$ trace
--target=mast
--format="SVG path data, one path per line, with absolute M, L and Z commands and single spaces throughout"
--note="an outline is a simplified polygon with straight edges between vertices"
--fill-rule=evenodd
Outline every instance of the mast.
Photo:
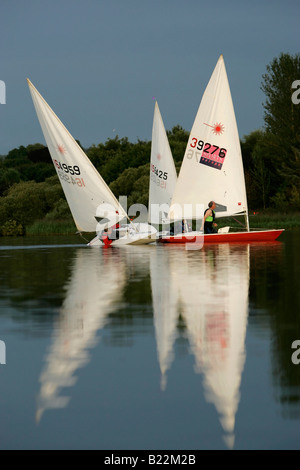
M 248 210 L 246 210 L 245 213 L 245 221 L 247 232 L 251 231 L 250 230 L 250 228 L 249 219 Z

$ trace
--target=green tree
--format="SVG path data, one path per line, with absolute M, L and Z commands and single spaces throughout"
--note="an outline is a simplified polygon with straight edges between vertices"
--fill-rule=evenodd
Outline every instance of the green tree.
M 0 195 L 13 183 L 19 181 L 33 181 L 42 182 L 47 178 L 55 174 L 55 170 L 49 153 L 48 148 L 38 143 L 35 144 L 26 146 L 28 147 L 21 146 L 10 151 L 1 163 L 3 170 L 2 174 L 3 178 L 0 178 Z M 18 172 L 19 176 L 17 179 L 15 172 L 15 178 L 10 178 L 8 176 L 14 174 L 11 172 L 4 175 L 5 169 Z
M 110 188 L 116 197 L 123 196 L 127 196 L 128 198 L 127 202 L 129 207 L 136 203 L 144 204 L 146 207 L 148 203 L 149 188 L 149 184 L 150 164 L 148 163 L 136 168 L 129 168 L 123 171 L 123 173 L 114 181 L 110 184 Z
M 70 217 L 70 211 L 68 207 L 58 178 L 54 176 L 41 183 L 31 181 L 21 182 L 12 186 L 8 191 L 6 196 L 0 198 L 0 226 L 4 226 L 8 221 L 16 221 L 17 224 L 21 224 L 24 228 L 37 220 L 45 218 L 47 214 L 52 214 L 52 219 L 54 215 L 58 218 L 63 218 Z
M 265 158 L 272 162 L 273 167 L 277 174 L 277 180 L 271 179 L 272 187 L 277 189 L 277 198 L 285 196 L 288 204 L 292 196 L 295 201 L 295 193 L 300 194 L 300 168 L 299 163 L 300 141 L 300 105 L 293 103 L 292 98 L 294 91 L 292 87 L 293 82 L 300 78 L 300 54 L 292 55 L 282 53 L 278 58 L 274 58 L 272 62 L 267 67 L 267 73 L 263 75 L 263 80 L 261 86 L 262 91 L 265 93 L 266 99 L 264 105 L 264 112 L 265 134 L 264 136 Z
M 0 167 L 0 172 L 1 170 L 0 177 L 0 195 L 3 195 L 13 184 L 17 183 L 21 180 L 21 176 L 18 170 L 17 170 L 13 168 L 6 168 Z
M 189 136 L 189 133 L 185 130 L 179 125 L 173 127 L 171 131 L 167 131 L 167 135 L 175 164 L 175 166 L 177 162 L 181 164 L 181 163 L 183 159 L 187 144 Z
M 270 189 L 270 172 L 267 167 L 266 160 L 264 157 L 264 151 L 262 141 L 258 141 L 253 150 L 252 157 L 253 161 L 253 165 L 250 173 L 252 177 L 252 186 L 255 192 L 256 196 L 256 202 L 260 208 L 261 207 L 266 208 L 268 201 Z
M 262 139 L 263 131 L 260 129 L 256 129 L 258 130 L 253 131 L 249 134 L 244 136 L 242 140 L 241 141 L 241 149 L 243 162 L 244 172 L 246 172 L 250 170 L 253 165 L 253 158 L 252 156 L 253 150 L 257 143 L 259 141 Z
M 264 116 L 265 127 L 267 131 L 278 137 L 278 144 L 282 152 L 289 151 L 290 145 L 299 144 L 300 118 L 300 107 L 292 102 L 292 95 L 294 91 L 292 87 L 293 82 L 300 78 L 300 53 L 294 56 L 282 53 L 278 58 L 274 58 L 272 62 L 267 67 L 267 73 L 263 75 L 263 80 L 261 86 L 262 91 L 265 92 L 266 100 L 263 106 L 265 111 Z
M 241 143 L 246 184 L 247 195 L 249 207 L 256 208 L 264 208 L 269 207 L 270 199 L 275 196 L 278 188 L 282 186 L 282 179 L 278 172 L 278 167 L 274 165 L 274 161 L 272 149 L 274 148 L 274 139 L 272 134 L 263 130 L 257 130 L 244 137 Z
M 151 143 L 138 140 L 138 142 L 134 144 L 129 142 L 127 137 L 119 139 L 117 135 L 114 139 L 108 139 L 105 144 L 94 145 L 87 150 L 87 155 L 95 167 L 99 172 L 107 184 L 109 184 L 117 179 L 125 169 L 132 168 L 136 168 L 150 161 Z
M 7 196 L 4 199 L 4 206 L 6 207 L 7 215 L 7 219 L 15 220 L 24 226 L 39 218 L 43 218 L 47 211 L 47 206 L 43 189 L 41 183 L 37 183 L 33 181 L 26 182 L 22 182 L 13 186 L 9 191 Z

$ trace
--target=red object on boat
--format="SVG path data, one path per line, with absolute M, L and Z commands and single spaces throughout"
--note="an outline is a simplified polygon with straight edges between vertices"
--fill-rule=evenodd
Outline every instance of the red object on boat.
M 199 235 L 199 242 L 204 236 L 204 244 L 211 243 L 220 243 L 243 242 L 271 242 L 276 240 L 280 236 L 284 229 L 276 229 L 272 230 L 259 231 L 239 232 L 234 232 L 222 233 Z M 197 241 L 198 236 L 192 236 L 187 234 L 180 236 L 164 236 L 157 241 L 163 243 L 193 243 Z
M 108 234 L 103 234 L 101 238 L 101 240 L 104 244 L 106 248 L 107 247 L 111 245 L 112 243 L 112 238 L 111 240 L 108 236 Z

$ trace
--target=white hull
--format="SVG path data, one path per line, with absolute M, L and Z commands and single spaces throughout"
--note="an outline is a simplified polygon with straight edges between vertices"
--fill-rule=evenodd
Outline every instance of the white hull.
M 88 243 L 88 246 L 96 247 L 97 246 L 114 246 L 137 245 L 143 245 L 153 243 L 156 241 L 157 230 L 152 226 L 145 223 L 135 223 L 137 224 L 126 225 L 120 232 L 125 234 L 117 239 L 113 239 L 106 242 L 101 241 L 98 235 Z

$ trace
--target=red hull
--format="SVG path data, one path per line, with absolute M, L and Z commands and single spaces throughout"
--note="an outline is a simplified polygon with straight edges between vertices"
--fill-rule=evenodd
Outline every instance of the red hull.
M 233 232 L 204 235 L 204 244 L 211 243 L 216 243 L 247 242 L 272 242 L 276 240 L 285 229 L 279 229 L 277 230 L 254 231 L 246 232 Z M 169 236 L 158 239 L 159 243 L 193 243 L 197 241 L 197 237 L 189 237 L 183 235 L 182 237 L 174 236 Z M 202 235 L 199 236 L 199 241 L 202 240 Z

